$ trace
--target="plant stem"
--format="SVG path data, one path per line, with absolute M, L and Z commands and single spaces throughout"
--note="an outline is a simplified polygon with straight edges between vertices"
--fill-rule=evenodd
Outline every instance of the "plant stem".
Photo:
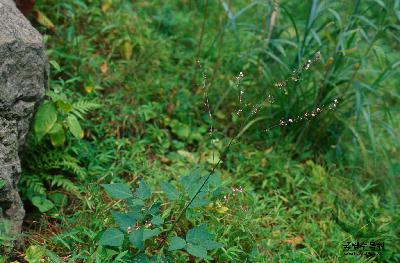
M 226 155 L 236 136 L 235 135 L 230 141 L 219 159 L 217 163 L 215 164 L 210 172 L 207 176 L 203 183 L 196 192 L 195 194 L 185 206 L 181 211 L 177 218 L 174 222 L 171 228 L 165 233 L 165 237 L 161 242 L 159 246 L 160 249 L 162 246 L 169 234 L 173 231 L 177 224 L 179 222 L 186 211 L 193 202 L 198 195 L 206 184 L 211 176 L 215 171 L 221 162 L 222 158 Z

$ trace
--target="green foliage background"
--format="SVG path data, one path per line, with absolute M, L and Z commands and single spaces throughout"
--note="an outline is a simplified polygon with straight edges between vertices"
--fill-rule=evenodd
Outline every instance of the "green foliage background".
M 116 231 L 111 209 L 124 212 L 127 207 L 106 197 L 100 184 L 121 183 L 133 189 L 142 178 L 153 190 L 150 204 L 161 201 L 159 216 L 166 221 L 176 219 L 187 199 L 175 197 L 163 181 L 176 186 L 183 176 L 198 171 L 204 176 L 223 157 L 215 173 L 218 178 L 218 193 L 205 197 L 205 203 L 187 210 L 184 218 L 172 232 L 181 237 L 204 223 L 222 247 L 209 251 L 211 259 L 220 262 L 341 262 L 400 261 L 399 232 L 399 121 L 399 43 L 400 1 L 210 1 L 176 0 L 172 1 L 82 0 L 58 1 L 42 0 L 34 7 L 50 20 L 31 19 L 45 36 L 52 71 L 46 104 L 39 109 L 24 157 L 24 172 L 20 185 L 28 213 L 25 226 L 25 247 L 11 256 L 33 262 L 42 258 L 54 262 L 63 259 L 68 262 L 127 262 L 135 257 L 140 261 L 160 253 L 160 236 L 147 241 L 140 255 L 136 247 L 122 245 L 115 248 L 102 238 L 108 228 Z M 384 252 L 374 258 L 343 255 L 343 244 L 347 242 L 385 242 Z M 164 252 L 179 262 L 209 260 L 188 251 Z M 301 116 L 320 107 L 324 110 L 314 118 L 268 129 L 283 120 Z M 293 74 L 293 69 L 302 68 L 320 51 L 321 60 L 299 74 Z M 237 133 L 242 134 L 223 156 L 224 148 Z M 296 80 L 287 82 L 282 89 L 274 84 L 294 76 Z M 334 111 L 327 109 L 336 98 L 339 103 Z M 205 90 L 212 114 L 211 120 L 205 102 Z M 182 240 L 176 239 L 165 244 L 182 245 Z M 254 105 L 263 105 L 254 115 Z M 245 77 L 238 82 L 239 72 Z M 242 107 L 242 115 L 235 114 Z M 243 102 L 238 99 L 243 91 Z M 210 137 L 210 125 L 214 130 Z M 269 95 L 271 100 L 263 101 Z

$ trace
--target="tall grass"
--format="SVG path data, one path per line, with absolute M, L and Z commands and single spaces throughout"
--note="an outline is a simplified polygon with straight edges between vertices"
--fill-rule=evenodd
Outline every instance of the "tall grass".
M 209 67 L 217 74 L 235 69 L 246 74 L 247 80 L 242 83 L 250 102 L 265 94 L 272 94 L 276 101 L 275 105 L 261 112 L 267 117 L 262 124 L 253 126 L 250 134 L 259 134 L 250 138 L 258 142 L 266 138 L 260 131 L 265 123 L 274 123 L 281 117 L 297 116 L 311 108 L 328 103 L 336 98 L 341 100 L 341 108 L 320 121 L 299 125 L 286 130 L 298 145 L 312 145 L 316 151 L 325 152 L 335 147 L 338 159 L 347 159 L 355 168 L 361 167 L 373 174 L 388 166 L 388 149 L 385 143 L 377 143 L 384 137 L 398 145 L 399 138 L 393 127 L 393 114 L 397 112 L 394 106 L 398 103 L 399 90 L 393 85 L 399 81 L 393 77 L 398 69 L 398 56 L 395 51 L 398 46 L 398 26 L 396 26 L 398 3 L 378 1 L 335 2 L 314 0 L 309 3 L 294 3 L 290 1 L 272 1 L 268 3 L 256 1 L 246 5 L 229 2 L 223 2 L 215 19 L 208 22 L 208 29 L 214 28 L 217 21 L 223 21 L 218 31 L 205 38 L 204 45 L 210 45 L 202 54 L 205 58 L 216 63 Z M 309 74 L 298 74 L 301 81 L 288 84 L 285 92 L 275 89 L 272 84 L 300 66 L 305 57 L 309 57 L 318 50 L 321 52 L 321 66 Z M 217 105 L 224 105 L 225 110 L 230 111 L 229 105 L 222 102 L 234 101 L 235 91 L 228 95 L 223 91 L 213 89 L 214 94 L 223 94 Z M 239 53 L 235 59 L 224 57 L 234 49 Z M 359 150 L 349 153 L 349 140 L 356 143 L 350 148 Z M 213 86 L 221 86 L 227 80 L 219 79 Z M 213 81 L 219 77 L 213 76 Z

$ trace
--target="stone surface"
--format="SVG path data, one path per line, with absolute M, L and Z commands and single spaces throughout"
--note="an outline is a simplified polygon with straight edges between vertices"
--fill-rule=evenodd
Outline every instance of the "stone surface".
M 23 218 L 25 213 L 18 193 L 17 186 L 21 171 L 20 161 L 18 154 L 21 150 L 33 116 L 36 109 L 43 97 L 48 77 L 48 65 L 45 50 L 40 33 L 35 30 L 29 22 L 17 8 L 13 0 L 0 0 L 0 220 L 10 220 L 12 234 L 20 233 Z

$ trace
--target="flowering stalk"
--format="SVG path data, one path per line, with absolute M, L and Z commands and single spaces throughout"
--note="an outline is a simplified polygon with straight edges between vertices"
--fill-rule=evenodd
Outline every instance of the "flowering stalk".
M 167 230 L 159 246 L 161 248 L 169 234 L 173 231 L 187 210 L 193 202 L 203 189 L 221 162 L 228 152 L 234 141 L 240 137 L 247 129 L 248 125 L 242 129 L 244 125 L 251 117 L 257 113 L 265 101 L 271 101 L 272 98 L 269 94 L 264 100 L 256 106 L 253 106 L 253 108 L 244 121 L 241 126 L 238 133 L 233 137 L 230 140 L 228 144 L 224 149 L 217 163 L 214 165 L 202 184 L 195 193 L 194 195 L 184 207 L 181 211 L 169 230 Z M 285 126 L 304 120 L 308 120 L 315 117 L 319 114 L 324 111 L 327 106 L 330 111 L 336 108 L 338 101 L 336 98 L 331 104 L 325 106 L 325 105 L 316 108 L 310 112 L 306 112 L 303 114 L 295 117 L 289 118 L 286 120 L 281 120 L 277 123 L 269 127 L 264 131 L 268 132 L 272 129 L 281 126 Z M 294 71 L 290 78 L 279 82 L 283 85 L 278 87 L 286 86 L 287 81 L 291 80 L 296 81 L 298 80 L 297 76 L 301 73 L 302 70 L 308 70 L 312 64 L 320 60 L 320 54 L 321 53 L 317 52 L 313 59 L 306 62 L 301 68 Z M 209 117 L 212 119 L 211 111 L 209 103 L 205 80 L 205 76 L 203 73 L 203 86 L 205 93 L 206 100 L 205 104 L 208 110 Z M 241 71 L 237 79 L 238 83 L 242 80 L 244 76 Z M 243 91 L 241 88 L 239 96 L 239 102 L 242 102 Z M 210 136 L 212 136 L 213 128 L 210 128 Z M 237 114 L 241 112 L 243 108 L 236 112 Z

